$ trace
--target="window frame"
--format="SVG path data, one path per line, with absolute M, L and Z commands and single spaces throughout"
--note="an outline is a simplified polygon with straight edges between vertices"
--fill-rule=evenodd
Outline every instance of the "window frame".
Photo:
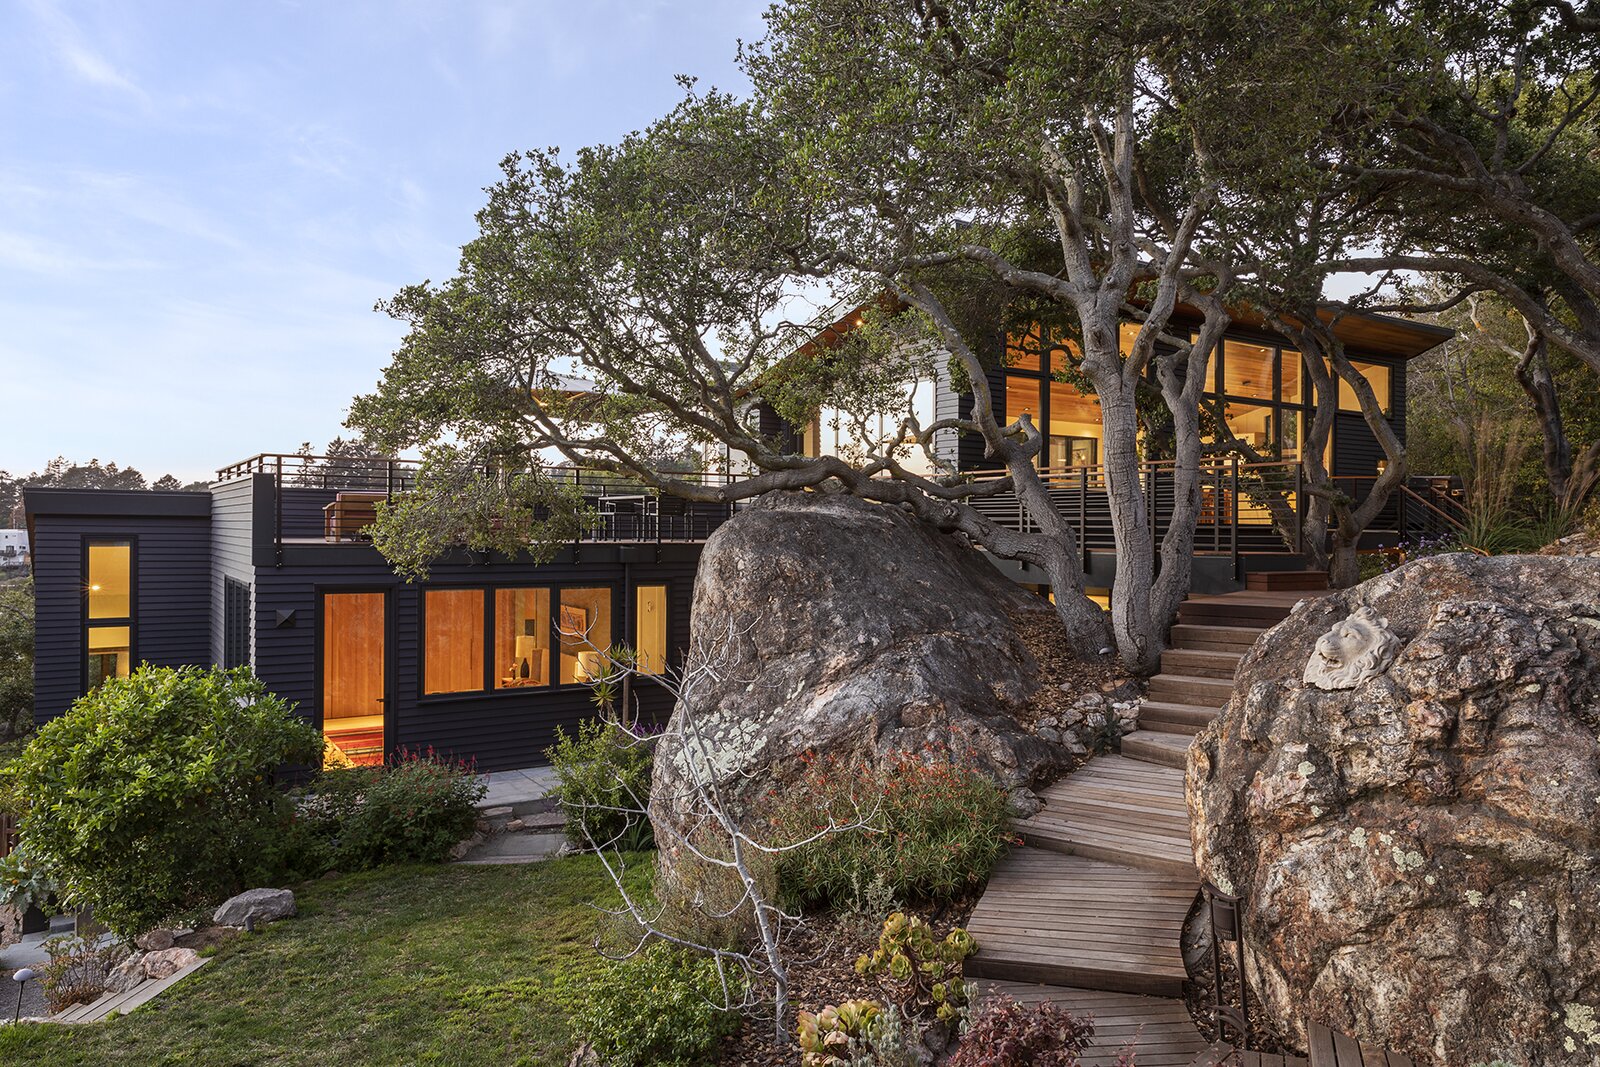
M 549 651 L 550 684 L 544 686 L 497 688 L 494 684 L 494 614 L 495 596 L 500 590 L 549 589 L 551 596 L 551 624 L 554 635 L 561 590 L 604 588 L 609 592 L 614 646 L 617 640 L 615 622 L 620 616 L 631 629 L 633 616 L 626 592 L 636 586 L 624 579 L 608 579 L 545 581 L 506 580 L 491 582 L 450 582 L 424 585 L 418 591 L 417 607 L 416 700 L 420 706 L 466 700 L 498 699 L 541 694 L 567 693 L 588 688 L 587 683 L 564 683 L 560 681 L 559 640 L 551 640 Z M 425 673 L 426 622 L 427 618 L 426 593 L 429 589 L 476 591 L 484 593 L 483 634 L 485 642 L 482 688 L 448 693 L 427 693 Z M 648 581 L 637 584 L 658 585 L 663 582 Z
M 139 559 L 138 536 L 131 534 L 83 534 L 80 539 L 79 599 L 80 621 L 78 638 L 79 650 L 79 695 L 87 695 L 89 691 L 89 636 L 92 629 L 127 627 L 128 632 L 128 665 L 130 673 L 136 669 L 139 637 L 138 626 L 138 569 Z M 124 617 L 91 619 L 89 615 L 90 579 L 90 547 L 95 546 L 120 546 L 125 544 L 128 548 L 128 615 Z

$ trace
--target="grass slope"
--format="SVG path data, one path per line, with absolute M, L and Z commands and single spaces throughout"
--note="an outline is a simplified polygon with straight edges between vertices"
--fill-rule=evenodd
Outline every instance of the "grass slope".
M 224 946 L 213 963 L 129 1016 L 87 1026 L 0 1026 L 0 1063 L 52 1067 L 92 1065 L 296 1065 L 561 1065 L 570 1042 L 560 1007 L 540 991 L 559 971 L 594 966 L 593 936 L 602 918 L 588 904 L 616 896 L 601 866 L 590 857 L 578 857 L 522 866 L 417 866 L 392 868 L 313 883 L 297 892 L 300 916 Z

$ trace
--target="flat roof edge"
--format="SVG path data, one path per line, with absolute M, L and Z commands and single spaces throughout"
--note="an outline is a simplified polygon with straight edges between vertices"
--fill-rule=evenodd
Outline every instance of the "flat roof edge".
M 23 487 L 24 510 L 30 522 L 36 516 L 172 517 L 209 519 L 211 514 L 211 493 L 204 491 L 128 490 L 84 489 L 45 487 Z

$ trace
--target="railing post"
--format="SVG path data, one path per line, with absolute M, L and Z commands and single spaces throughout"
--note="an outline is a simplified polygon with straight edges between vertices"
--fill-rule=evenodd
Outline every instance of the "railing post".
M 1403 482 L 1396 494 L 1397 502 L 1397 521 L 1402 541 L 1408 538 L 1407 487 Z
M 395 464 L 393 459 L 389 459 L 386 463 L 386 501 L 391 500 L 394 492 L 394 484 Z
M 1239 458 L 1235 455 L 1231 457 L 1230 488 L 1230 515 L 1231 543 L 1233 570 L 1233 580 L 1237 582 L 1242 579 L 1242 563 L 1239 545 L 1239 508 L 1238 504 L 1239 488 Z
M 1086 576 L 1089 572 L 1091 564 L 1089 536 L 1087 528 L 1087 497 L 1089 489 L 1089 469 L 1086 465 L 1079 468 L 1080 472 L 1080 485 L 1078 527 L 1079 536 L 1082 542 L 1083 569 Z
M 1304 509 L 1303 464 L 1297 461 L 1294 468 L 1294 484 L 1295 488 L 1294 521 L 1295 540 L 1294 549 L 1297 554 L 1304 554 Z
M 1213 495 L 1211 511 L 1211 521 L 1213 528 L 1213 552 L 1220 552 L 1221 538 L 1221 516 L 1223 499 L 1222 472 L 1221 466 L 1213 463 Z
M 283 567 L 283 457 L 280 453 L 276 458 L 276 469 L 274 479 L 275 531 L 275 567 Z

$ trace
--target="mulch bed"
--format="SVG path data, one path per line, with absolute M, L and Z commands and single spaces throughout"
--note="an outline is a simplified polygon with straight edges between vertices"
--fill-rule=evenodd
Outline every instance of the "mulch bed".
M 815 1011 L 851 999 L 882 999 L 882 993 L 874 980 L 857 975 L 853 967 L 858 957 L 876 947 L 882 921 L 866 916 L 827 915 L 809 919 L 807 928 L 790 939 L 790 1005 L 784 1040 L 777 1041 L 770 1017 L 747 1017 L 738 1033 L 724 1043 L 716 1062 L 723 1067 L 795 1067 L 801 1054 L 794 1037 L 794 1014 L 801 1010 Z M 931 923 L 940 937 L 966 922 L 978 898 L 974 897 L 933 908 L 907 909 Z

